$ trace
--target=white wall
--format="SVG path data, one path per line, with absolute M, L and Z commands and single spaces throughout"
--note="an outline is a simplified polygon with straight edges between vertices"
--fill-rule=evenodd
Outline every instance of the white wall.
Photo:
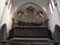
M 0 0 L 0 19 L 1 21 L 1 17 L 4 9 L 5 3 L 6 0 Z
M 11 22 L 11 13 L 10 13 L 10 8 L 8 8 L 8 5 L 5 5 L 6 0 L 2 0 L 0 1 L 1 3 L 0 4 L 1 7 L 0 8 L 1 11 L 0 11 L 0 20 L 1 22 L 0 21 L 1 25 L 0 26 L 5 23 L 7 24 L 7 30 L 11 28 L 11 24 L 12 22 Z M 2 21 L 1 21 L 1 18 L 3 14 L 3 18 Z M 11 6 L 10 6 L 11 7 Z
M 52 5 L 54 6 L 50 7 L 51 14 L 50 12 L 49 16 L 49 20 L 50 18 L 49 24 L 51 31 L 54 32 L 55 26 L 56 24 L 60 26 L 60 18 L 59 14 L 58 9 L 54 4 L 52 0 Z M 52 9 L 52 7 L 53 7 L 53 8 Z
M 57 3 L 57 7 L 59 11 L 59 15 L 60 13 L 60 0 L 56 0 Z

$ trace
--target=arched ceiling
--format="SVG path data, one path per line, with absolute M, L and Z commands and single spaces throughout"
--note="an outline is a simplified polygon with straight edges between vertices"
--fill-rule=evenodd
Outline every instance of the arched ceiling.
M 17 8 L 16 11 L 16 12 L 20 10 L 26 10 L 26 8 L 31 7 L 35 8 L 36 11 L 40 11 L 38 10 L 44 11 L 42 7 L 39 5 L 35 3 L 31 2 L 26 2 L 28 3 L 24 3 Z
M 24 3 L 31 2 L 35 3 L 43 7 L 48 7 L 46 5 L 48 4 L 49 0 L 10 0 L 10 2 L 12 5 L 12 9 L 13 11 L 17 8 Z

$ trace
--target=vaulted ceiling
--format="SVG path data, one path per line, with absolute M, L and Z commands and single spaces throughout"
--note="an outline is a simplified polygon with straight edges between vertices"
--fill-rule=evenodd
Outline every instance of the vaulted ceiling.
M 49 0 L 11 0 L 13 10 L 14 9 L 18 7 L 24 3 L 28 2 L 32 2 L 37 4 L 41 6 L 46 6 L 47 5 Z

